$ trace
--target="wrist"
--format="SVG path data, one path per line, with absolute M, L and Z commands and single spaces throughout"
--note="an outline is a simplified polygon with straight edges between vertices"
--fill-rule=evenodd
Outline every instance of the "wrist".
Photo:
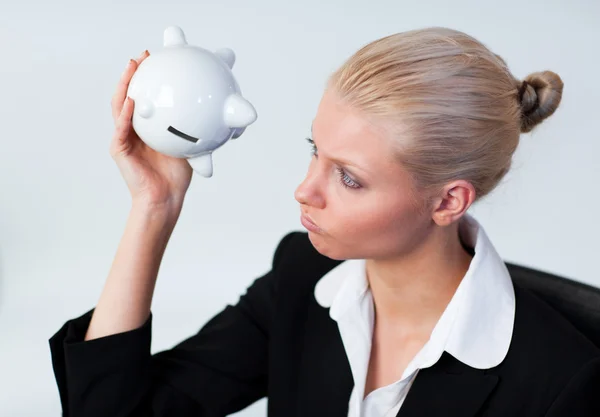
M 176 222 L 182 209 L 183 201 L 174 200 L 167 200 L 159 202 L 151 201 L 142 198 L 132 199 L 131 211 L 145 217 L 149 217 L 160 220 Z

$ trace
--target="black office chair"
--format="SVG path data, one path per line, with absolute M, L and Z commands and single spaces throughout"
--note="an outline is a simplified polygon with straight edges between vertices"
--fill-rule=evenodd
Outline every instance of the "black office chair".
M 565 316 L 576 328 L 590 339 L 596 346 L 600 347 L 600 289 L 586 284 L 538 270 L 510 263 L 505 262 L 515 284 L 531 291 Z

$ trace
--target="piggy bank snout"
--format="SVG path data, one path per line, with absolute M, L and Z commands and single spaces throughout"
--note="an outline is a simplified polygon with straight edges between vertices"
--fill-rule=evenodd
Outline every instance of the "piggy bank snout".
M 224 123 L 230 128 L 244 128 L 256 121 L 257 117 L 256 111 L 253 105 L 239 94 L 231 94 L 226 98 L 224 112 Z

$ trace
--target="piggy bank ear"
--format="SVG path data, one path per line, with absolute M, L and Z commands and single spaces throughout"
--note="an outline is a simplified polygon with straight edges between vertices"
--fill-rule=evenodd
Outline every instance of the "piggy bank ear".
M 139 114 L 140 117 L 148 119 L 148 118 L 153 117 L 152 116 L 154 112 L 154 104 L 150 101 L 146 99 L 140 99 L 136 101 L 135 111 Z
M 243 128 L 253 123 L 257 119 L 257 115 L 256 111 L 251 103 L 235 92 L 226 98 L 224 109 L 224 121 L 227 126 L 231 128 Z
M 228 65 L 230 69 L 232 68 L 235 62 L 236 58 L 235 54 L 233 50 L 229 48 L 221 48 L 214 52 L 220 58 Z
M 165 29 L 163 37 L 163 41 L 164 47 L 174 46 L 181 45 L 186 45 L 187 43 L 184 32 L 180 27 L 176 26 L 170 26 Z

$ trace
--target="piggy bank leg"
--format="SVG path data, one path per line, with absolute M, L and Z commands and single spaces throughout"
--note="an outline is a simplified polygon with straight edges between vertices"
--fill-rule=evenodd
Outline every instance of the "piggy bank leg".
M 212 156 L 210 152 L 193 158 L 188 159 L 188 162 L 195 172 L 203 176 L 208 178 L 212 176 L 213 172 Z

